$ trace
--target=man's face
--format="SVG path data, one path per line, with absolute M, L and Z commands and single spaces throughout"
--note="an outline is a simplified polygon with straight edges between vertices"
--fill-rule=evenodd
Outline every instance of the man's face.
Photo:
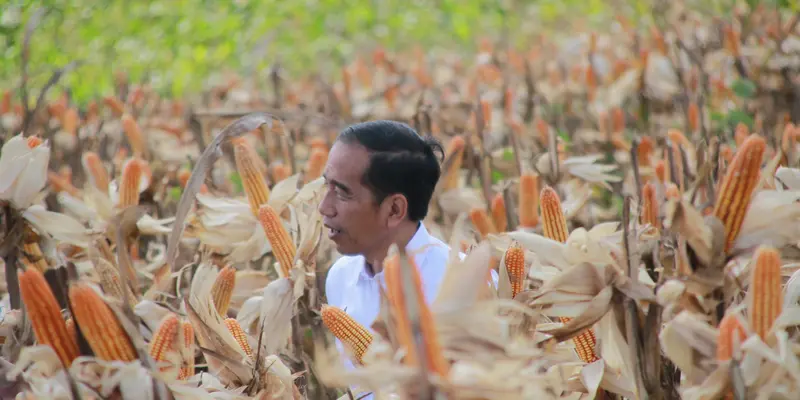
M 387 217 L 382 215 L 381 208 L 376 202 L 371 191 L 361 182 L 369 163 L 369 152 L 361 145 L 336 142 L 332 148 L 323 175 L 328 186 L 323 198 L 319 205 L 319 211 L 323 216 L 323 223 L 328 229 L 329 238 L 336 244 L 338 252 L 345 255 L 363 254 L 373 249 L 384 240 L 387 233 Z

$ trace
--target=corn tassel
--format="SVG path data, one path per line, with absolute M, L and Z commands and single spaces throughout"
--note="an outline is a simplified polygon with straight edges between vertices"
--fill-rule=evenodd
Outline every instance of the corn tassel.
M 219 314 L 222 316 L 226 316 L 230 304 L 236 279 L 236 269 L 230 266 L 225 266 L 219 273 L 212 287 L 212 295 L 215 306 Z
M 541 203 L 540 202 L 543 227 L 543 233 L 545 237 L 563 243 L 567 242 L 568 236 L 568 231 L 566 219 L 562 207 L 560 199 L 558 195 L 553 188 L 549 186 L 545 186 L 542 190 L 540 195 Z
M 431 311 L 423 296 L 420 275 L 413 258 L 407 258 L 410 266 L 407 271 L 411 274 L 412 285 L 405 291 L 401 271 L 400 255 L 396 253 L 388 257 L 384 266 L 384 276 L 391 313 L 394 321 L 394 326 L 400 346 L 405 349 L 405 364 L 415 366 L 422 361 L 418 359 L 418 352 L 416 348 L 416 341 L 413 336 L 414 332 L 406 306 L 406 296 L 413 296 L 415 301 L 418 305 L 418 315 L 419 319 L 416 324 L 421 333 L 428 370 L 441 377 L 447 376 L 450 366 L 448 362 L 444 357 Z
M 508 226 L 505 201 L 502 193 L 497 193 L 493 199 L 491 204 L 492 218 L 494 225 L 499 232 L 504 232 L 507 230 Z
M 21 298 L 25 305 L 36 339 L 39 344 L 50 346 L 55 352 L 64 366 L 68 369 L 79 354 L 78 346 L 74 336 L 70 333 L 65 321 L 61 314 L 61 310 L 57 301 L 42 273 L 31 267 L 19 275 L 19 283 Z
M 538 184 L 538 175 L 531 173 L 526 173 L 520 176 L 519 185 L 519 203 L 518 210 L 521 227 L 532 228 L 538 224 L 539 193 Z
M 751 282 L 751 295 L 749 312 L 751 329 L 765 341 L 770 331 L 774 322 L 782 311 L 782 303 L 781 260 L 780 255 L 776 249 L 770 247 L 762 246 L 754 254 L 754 261 L 755 265 L 752 271 Z
M 158 365 L 168 360 L 167 354 L 176 350 L 176 341 L 180 324 L 179 317 L 170 311 L 166 316 L 163 317 L 149 344 L 149 354 Z M 167 367 L 161 367 L 161 372 L 169 368 Z
M 246 139 L 242 137 L 233 139 L 234 155 L 237 170 L 240 177 L 252 212 L 254 216 L 258 216 L 259 208 L 268 202 L 270 191 L 259 166 L 257 159 L 257 155 L 249 146 Z
M 246 334 L 238 322 L 235 318 L 226 318 L 225 323 L 228 330 L 232 335 L 240 346 L 242 350 L 246 353 L 248 357 L 252 357 L 253 353 Z
M 143 161 L 137 158 L 130 158 L 124 165 L 122 171 L 121 181 L 119 189 L 119 196 L 118 207 L 121 209 L 139 204 L 139 200 L 141 181 L 143 174 Z
M 452 162 L 444 178 L 443 190 L 449 190 L 454 189 L 458 187 L 460 172 L 463 163 L 464 153 L 466 142 L 462 136 L 455 136 L 450 140 L 447 151 L 448 156 L 453 158 Z
M 750 203 L 751 196 L 759 180 L 761 162 L 766 146 L 766 142 L 761 136 L 751 135 L 744 142 L 732 161 L 720 186 L 714 208 L 714 215 L 721 220 L 725 227 L 726 243 L 725 251 L 727 252 L 731 249 L 738 234 Z
M 484 239 L 490 234 L 497 233 L 497 230 L 492 221 L 488 215 L 485 209 L 477 207 L 470 210 L 469 215 L 471 221 L 473 225 L 480 235 Z
M 505 252 L 504 263 L 509 279 L 511 287 L 511 298 L 513 299 L 516 295 L 522 291 L 525 278 L 525 264 L 524 249 L 515 242 Z
M 280 265 L 280 269 L 283 277 L 289 277 L 290 270 L 294 265 L 294 260 L 296 253 L 296 246 L 277 213 L 270 205 L 264 204 L 259 210 L 257 215 L 272 248 L 272 251 Z
M 305 183 L 308 183 L 320 177 L 327 161 L 328 155 L 328 149 L 321 149 L 317 148 L 312 150 L 305 168 L 304 179 Z
M 125 331 L 112 310 L 92 287 L 85 283 L 78 282 L 69 287 L 69 299 L 74 313 L 74 317 L 84 337 L 97 358 L 108 361 L 118 360 L 127 362 L 138 359 L 137 353 Z
M 183 359 L 183 363 L 177 379 L 182 380 L 194 375 L 195 371 L 194 355 L 195 351 L 195 339 L 193 327 L 189 321 L 183 321 L 181 325 L 181 330 L 179 333 L 178 341 L 180 348 L 179 348 Z

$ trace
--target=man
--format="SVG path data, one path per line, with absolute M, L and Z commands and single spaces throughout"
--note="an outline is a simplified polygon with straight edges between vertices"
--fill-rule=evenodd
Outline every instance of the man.
M 430 304 L 436 297 L 446 269 L 449 255 L 449 246 L 431 235 L 422 222 L 441 172 L 436 152 L 444 156 L 441 145 L 432 138 L 419 136 L 410 126 L 398 122 L 382 120 L 356 124 L 342 131 L 331 149 L 323 176 L 328 187 L 319 206 L 328 235 L 342 255 L 328 271 L 325 290 L 328 304 L 340 307 L 358 322 L 369 329 L 379 312 L 380 302 L 379 284 L 385 289 L 381 264 L 393 242 L 405 246 L 407 252 L 413 256 L 420 274 L 425 300 Z M 336 344 L 342 350 L 341 343 Z

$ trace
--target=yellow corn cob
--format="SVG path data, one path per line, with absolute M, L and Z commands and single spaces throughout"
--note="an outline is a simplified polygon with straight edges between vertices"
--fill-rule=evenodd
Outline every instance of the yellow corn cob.
M 566 219 L 562 207 L 560 199 L 558 195 L 553 188 L 549 186 L 545 186 L 541 191 L 540 200 L 541 213 L 543 226 L 543 233 L 545 237 L 560 242 L 565 243 L 568 238 L 568 231 Z
M 658 217 L 658 205 L 656 197 L 655 188 L 654 184 L 652 182 L 648 182 L 642 189 L 642 212 L 640 216 L 640 223 L 645 224 L 649 224 L 657 229 L 660 229 L 660 223 Z
M 518 210 L 521 227 L 532 228 L 538 224 L 539 193 L 538 184 L 538 175 L 531 173 L 526 173 L 520 176 L 518 197 L 519 201 Z
M 741 344 L 746 338 L 746 332 L 737 317 L 732 314 L 726 314 L 720 322 L 718 329 L 719 329 L 719 333 L 717 347 L 717 361 L 726 361 L 732 359 L 734 348 L 734 340 L 737 340 Z M 734 335 L 738 335 L 738 339 L 734 339 Z
M 321 307 L 321 313 L 322 321 L 328 330 L 347 347 L 352 350 L 358 364 L 363 364 L 363 357 L 373 340 L 373 336 L 365 327 L 360 324 L 338 307 L 323 304 Z
M 118 207 L 122 209 L 139 204 L 139 187 L 140 187 L 144 169 L 143 162 L 137 158 L 130 158 L 124 165 L 122 169 L 121 183 L 119 189 L 119 196 Z
M 26 265 L 34 268 L 38 270 L 43 273 L 49 268 L 48 262 L 45 258 L 40 246 L 35 239 L 31 241 L 27 241 L 23 242 L 23 249 L 25 253 L 24 259 L 27 261 Z
M 181 325 L 181 330 L 179 336 L 180 351 L 183 359 L 183 365 L 180 370 L 178 377 L 180 381 L 194 375 L 195 371 L 194 355 L 195 349 L 195 339 L 193 327 L 189 321 L 183 321 Z
M 238 322 L 235 318 L 226 318 L 225 321 L 226 326 L 229 331 L 233 336 L 242 349 L 247 355 L 248 357 L 252 357 L 253 353 L 250 345 L 247 339 L 247 336 Z
M 502 193 L 497 193 L 493 199 L 491 204 L 492 218 L 494 225 L 499 232 L 505 232 L 508 226 L 506 212 L 506 207 L 504 198 Z
M 766 146 L 765 140 L 754 133 L 748 137 L 737 152 L 727 170 L 719 189 L 713 212 L 715 216 L 721 220 L 725 227 L 726 243 L 725 252 L 730 250 L 738 234 L 745 215 L 749 206 L 751 196 L 759 180 L 761 162 Z
M 477 207 L 470 210 L 469 215 L 471 222 L 482 238 L 486 238 L 487 235 L 497 233 L 497 230 L 492 221 L 489 217 L 485 209 Z
M 121 119 L 123 130 L 127 138 L 133 152 L 134 157 L 146 157 L 146 141 L 138 124 L 130 114 L 124 114 Z
M 180 323 L 178 316 L 170 311 L 166 316 L 163 317 L 149 344 L 149 354 L 154 360 L 158 364 L 166 360 L 169 352 L 174 351 Z M 160 369 L 163 370 L 167 369 L 165 366 Z
M 115 97 L 111 96 L 106 96 L 103 100 L 105 106 L 109 107 L 112 111 L 113 115 L 118 117 L 122 116 L 125 110 L 123 103 Z
M 654 147 L 654 142 L 652 138 L 648 136 L 641 137 L 641 139 L 637 148 L 637 156 L 638 162 L 640 167 L 651 167 L 652 163 L 651 159 Z
M 409 365 L 416 365 L 420 362 L 416 348 L 416 342 L 413 336 L 413 331 L 406 306 L 405 296 L 414 296 L 415 300 L 419 306 L 419 327 L 425 348 L 424 352 L 427 366 L 431 372 L 442 377 L 447 376 L 450 366 L 448 362 L 444 357 L 441 345 L 438 338 L 432 314 L 422 292 L 422 285 L 418 270 L 413 258 L 408 258 L 411 268 L 409 268 L 413 284 L 409 293 L 404 293 L 400 267 L 401 269 L 399 254 L 388 256 L 384 266 L 384 276 L 390 308 L 399 344 L 405 349 L 405 363 Z
M 689 124 L 690 129 L 692 133 L 698 132 L 700 127 L 699 107 L 697 103 L 692 100 L 689 104 L 687 111 L 687 117 Z
M 275 161 L 271 166 L 271 173 L 272 181 L 276 183 L 282 181 L 287 178 L 291 175 L 291 170 L 289 166 L 284 164 L 279 161 Z
M 225 316 L 227 313 L 231 300 L 235 284 L 236 274 L 236 269 L 231 266 L 225 266 L 219 273 L 212 288 L 212 295 L 216 308 L 220 315 Z
M 751 329 L 765 340 L 774 322 L 782 311 L 782 305 L 781 258 L 777 250 L 771 247 L 761 246 L 754 255 L 754 266 L 751 277 L 751 295 L 749 312 Z
M 25 305 L 36 339 L 39 344 L 51 346 L 64 366 L 68 368 L 78 356 L 79 352 L 75 336 L 70 333 L 65 321 L 61 314 L 61 310 L 55 297 L 45 279 L 43 274 L 33 267 L 19 274 L 19 283 L 21 298 Z
M 94 152 L 88 151 L 83 153 L 82 160 L 83 167 L 92 184 L 103 193 L 107 194 L 109 183 L 109 175 L 100 158 L 98 154 Z
M 511 284 L 512 298 L 522 291 L 525 277 L 525 266 L 524 249 L 519 246 L 515 241 L 506 251 L 504 262 L 509 278 Z
M 454 189 L 458 187 L 460 172 L 463 161 L 466 142 L 462 136 L 455 136 L 450 140 L 447 151 L 447 155 L 452 155 L 453 159 L 450 169 L 444 178 L 444 182 L 443 189 L 446 190 Z
M 288 277 L 291 269 L 294 265 L 294 260 L 296 252 L 296 246 L 277 213 L 270 205 L 264 204 L 259 210 L 257 215 L 272 248 L 272 251 L 280 265 L 281 271 L 284 277 Z
M 111 297 L 118 299 L 122 299 L 124 296 L 124 288 L 121 281 L 118 269 L 105 259 L 99 258 L 94 266 L 99 279 L 99 283 L 104 293 Z
M 321 176 L 328 157 L 328 150 L 321 148 L 314 148 L 311 152 L 305 168 L 304 179 L 305 183 L 313 181 Z
M 540 196 L 541 200 L 541 206 L 542 222 L 544 230 L 544 236 L 550 239 L 564 243 L 567 241 L 569 234 L 566 221 L 561 204 L 560 198 L 553 188 L 545 185 Z M 596 343 L 596 338 L 591 327 L 573 339 L 578 356 L 586 363 L 590 363 L 598 360 L 594 350 Z M 561 322 L 565 324 L 569 322 L 572 318 L 560 317 Z
M 232 139 L 236 166 L 239 174 L 249 203 L 254 216 L 258 216 L 259 207 L 267 203 L 270 193 L 268 186 L 259 166 L 259 158 L 253 149 L 249 147 L 247 140 L 243 137 Z
M 86 283 L 78 282 L 69 287 L 69 299 L 74 313 L 74 317 L 83 335 L 96 357 L 108 361 L 118 360 L 123 361 L 132 361 L 138 358 L 136 351 L 122 326 L 111 309 L 93 288 Z

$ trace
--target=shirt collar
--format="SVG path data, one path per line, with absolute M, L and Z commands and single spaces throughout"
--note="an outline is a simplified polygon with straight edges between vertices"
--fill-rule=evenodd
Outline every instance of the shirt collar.
M 421 268 L 426 257 L 427 253 L 423 248 L 431 242 L 431 237 L 425 225 L 420 220 L 418 228 L 414 235 L 406 246 L 406 251 L 414 256 L 414 261 L 418 268 Z M 357 280 L 366 280 L 383 279 L 383 270 L 371 277 L 366 270 L 366 260 L 363 260 Z

